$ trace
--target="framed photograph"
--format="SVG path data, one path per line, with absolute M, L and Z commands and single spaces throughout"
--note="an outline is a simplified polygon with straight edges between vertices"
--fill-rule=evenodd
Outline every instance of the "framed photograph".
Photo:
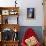
M 14 12 L 12 11 L 10 11 L 10 15 L 14 15 Z
M 14 10 L 10 10 L 9 13 L 11 15 L 16 15 L 17 13 L 18 12 Z
M 9 15 L 9 10 L 2 10 L 2 15 Z
M 27 18 L 34 18 L 34 8 L 27 8 Z

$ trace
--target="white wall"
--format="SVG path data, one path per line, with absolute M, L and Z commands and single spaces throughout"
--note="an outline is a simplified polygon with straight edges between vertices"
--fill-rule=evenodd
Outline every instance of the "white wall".
M 17 0 L 18 4 L 19 5 L 16 5 L 20 7 L 20 11 L 19 14 L 20 12 L 19 16 L 20 14 L 19 19 L 19 24 L 22 26 L 43 26 L 43 11 L 42 0 Z M 6 6 L 14 6 L 15 5 L 14 1 L 16 0 L 0 0 L 0 6 L 3 6 L 1 7 Z M 27 8 L 35 8 L 35 18 L 33 19 L 28 19 L 27 16 Z

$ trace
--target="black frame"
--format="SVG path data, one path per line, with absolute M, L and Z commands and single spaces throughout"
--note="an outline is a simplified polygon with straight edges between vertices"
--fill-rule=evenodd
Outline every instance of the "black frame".
M 27 8 L 27 18 L 34 18 L 34 8 Z

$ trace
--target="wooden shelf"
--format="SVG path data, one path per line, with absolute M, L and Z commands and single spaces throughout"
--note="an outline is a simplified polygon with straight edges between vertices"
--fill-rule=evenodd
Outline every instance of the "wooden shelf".
M 0 24 L 0 29 L 1 31 L 6 28 L 9 28 L 13 30 L 13 32 L 15 28 L 18 32 L 20 28 L 19 24 Z
M 0 45 L 5 46 L 18 46 L 18 43 L 20 42 L 16 41 L 4 41 L 6 42 L 3 41 L 2 43 L 2 40 Z
M 1 20 L 1 24 L 0 23 L 1 41 L 0 41 L 0 46 L 18 46 L 18 43 L 19 42 L 18 39 L 17 39 L 17 41 L 16 41 L 16 38 L 14 42 L 13 40 L 15 36 L 13 37 L 13 39 L 10 39 L 9 41 L 6 40 L 6 41 L 4 39 L 2 39 L 3 37 L 2 37 L 2 34 L 4 29 L 12 29 L 10 31 L 14 31 L 14 33 L 18 33 L 19 30 L 20 28 L 19 24 L 18 24 L 18 17 L 19 17 L 19 7 L 0 7 L 0 20 Z M 6 17 L 13 16 L 16 17 L 17 16 L 17 18 L 15 20 L 17 19 L 17 24 L 8 24 L 8 18 Z M 17 37 L 17 34 L 16 35 L 17 38 L 19 38 Z M 5 18 L 6 18 L 6 19 Z M 15 22 L 16 22 L 16 21 Z M 4 34 L 3 34 L 4 35 Z M 7 35 L 8 35 L 8 34 Z M 13 35 L 13 34 L 12 34 Z M 15 34 L 14 35 L 15 35 Z M 11 36 L 11 35 L 10 36 Z M 11 37 L 12 38 L 12 37 Z
M 16 10 L 20 7 L 0 7 L 1 10 L 10 9 L 15 9 L 16 8 Z
M 19 40 L 14 41 L 10 40 L 11 41 L 2 41 L 6 43 L 11 42 L 9 43 L 15 42 L 19 42 Z

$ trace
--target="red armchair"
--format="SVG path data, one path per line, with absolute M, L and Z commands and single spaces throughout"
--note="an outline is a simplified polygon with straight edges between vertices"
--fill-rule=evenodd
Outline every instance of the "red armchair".
M 36 34 L 33 30 L 34 29 L 31 28 L 27 29 L 27 31 L 25 33 L 24 37 L 22 39 L 21 46 L 41 46 L 41 45 L 37 39 L 37 35 Z

